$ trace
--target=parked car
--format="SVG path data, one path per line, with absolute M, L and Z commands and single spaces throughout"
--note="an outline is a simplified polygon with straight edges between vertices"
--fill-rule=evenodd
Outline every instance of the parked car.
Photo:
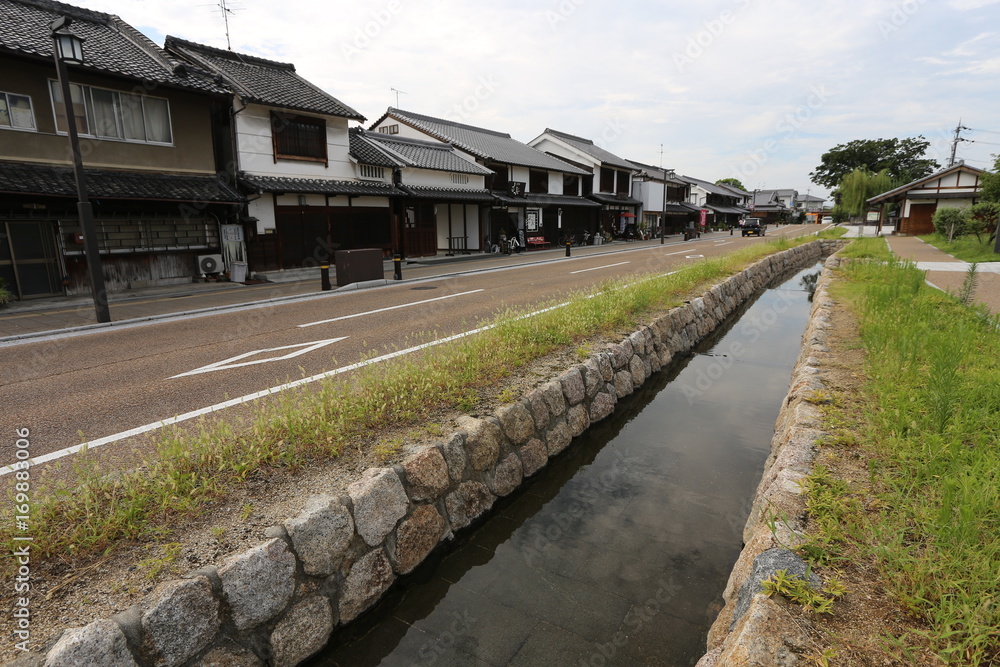
M 740 225 L 742 236 L 754 235 L 759 236 L 765 235 L 765 228 L 761 223 L 760 219 L 756 218 L 748 218 L 741 221 Z
M 823 216 L 821 220 L 822 225 L 823 224 L 833 224 L 834 222 L 833 217 L 831 216 Z

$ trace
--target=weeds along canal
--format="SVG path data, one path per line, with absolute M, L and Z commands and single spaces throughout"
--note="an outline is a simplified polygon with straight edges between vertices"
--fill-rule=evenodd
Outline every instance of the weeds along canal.
M 741 547 L 742 530 L 770 448 L 774 425 L 802 341 L 821 264 L 780 279 L 733 315 L 690 354 L 649 380 L 605 421 L 595 425 L 512 496 L 497 504 L 486 520 L 431 557 L 415 573 L 400 581 L 374 610 L 335 634 L 326 649 L 309 663 L 312 667 L 387 665 L 694 665 L 704 652 L 707 631 L 722 605 L 722 592 Z

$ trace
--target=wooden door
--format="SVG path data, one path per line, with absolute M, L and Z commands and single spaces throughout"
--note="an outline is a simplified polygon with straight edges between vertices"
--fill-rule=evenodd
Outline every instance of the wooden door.
M 930 234 L 934 232 L 934 228 L 932 219 L 937 207 L 936 203 L 932 204 L 912 204 L 910 211 L 907 228 L 903 230 L 903 233 L 914 236 L 919 235 Z
M 406 207 L 404 223 L 405 227 L 405 254 L 409 257 L 432 256 L 437 254 L 436 229 L 436 219 L 433 204 L 420 203 Z

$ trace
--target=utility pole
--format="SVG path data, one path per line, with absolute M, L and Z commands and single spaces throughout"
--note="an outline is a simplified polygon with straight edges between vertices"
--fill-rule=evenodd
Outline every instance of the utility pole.
M 951 152 L 948 167 L 954 166 L 956 159 L 956 152 L 958 143 L 964 141 L 969 141 L 960 137 L 960 135 L 962 130 L 970 130 L 970 128 L 963 126 L 960 120 L 955 129 L 954 138 L 952 142 Z

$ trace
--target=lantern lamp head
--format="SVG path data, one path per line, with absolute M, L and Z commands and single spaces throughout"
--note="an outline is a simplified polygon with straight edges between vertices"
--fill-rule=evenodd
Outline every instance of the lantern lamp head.
M 69 64 L 81 65 L 84 61 L 82 44 L 84 40 L 69 30 L 68 26 L 70 22 L 69 18 L 64 16 L 56 20 L 51 26 L 52 34 L 59 59 Z

